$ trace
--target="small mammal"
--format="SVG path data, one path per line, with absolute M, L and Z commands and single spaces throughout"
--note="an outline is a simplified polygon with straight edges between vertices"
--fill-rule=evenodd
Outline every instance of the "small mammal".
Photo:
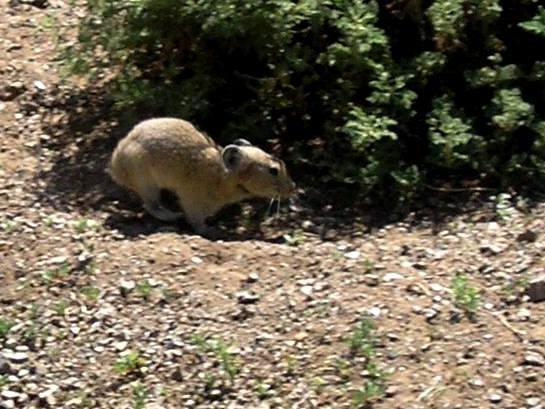
M 165 117 L 145 120 L 139 123 L 119 142 L 112 155 L 109 168 L 109 173 L 115 182 L 137 193 L 142 200 L 144 207 L 152 216 L 164 221 L 174 221 L 184 216 L 197 233 L 205 236 L 211 234 L 205 220 L 219 211 L 223 207 L 246 199 L 258 197 L 267 198 L 287 198 L 295 191 L 295 185 L 287 171 L 283 161 L 267 153 L 245 140 L 240 139 L 222 148 L 210 138 L 197 130 L 192 124 L 185 120 Z M 171 204 L 177 200 L 179 207 Z

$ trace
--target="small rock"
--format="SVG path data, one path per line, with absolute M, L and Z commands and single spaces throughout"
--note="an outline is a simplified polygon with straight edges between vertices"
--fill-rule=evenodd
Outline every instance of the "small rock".
M 378 307 L 371 307 L 370 309 L 369 307 L 368 314 L 371 316 L 375 318 L 378 318 L 381 314 L 381 309 Z
M 184 377 L 182 372 L 180 368 L 178 367 L 172 372 L 171 377 L 174 381 L 180 382 L 184 381 Z
M 1 408 L 4 409 L 14 409 L 15 407 L 15 403 L 13 400 L 9 399 L 8 400 L 2 401 L 0 405 Z
M 15 391 L 7 390 L 5 390 L 1 392 L 0 396 L 4 399 L 17 399 L 20 395 L 20 393 Z
M 4 352 L 3 355 L 4 358 L 14 363 L 22 363 L 28 360 L 28 354 L 27 354 L 23 352 Z
M 427 322 L 429 322 L 435 319 L 438 315 L 438 311 L 432 308 L 430 308 L 426 310 L 425 314 L 425 318 Z
M 545 366 L 545 359 L 540 353 L 533 351 L 527 351 L 527 352 L 524 358 L 524 363 L 528 365 L 537 366 Z
M 129 293 L 135 289 L 136 285 L 135 281 L 131 280 L 124 280 L 123 278 L 120 282 L 119 286 L 120 292 L 123 296 L 127 296 Z
M 28 4 L 35 7 L 40 8 L 46 8 L 49 4 L 49 0 L 19 0 L 20 2 L 24 4 Z
M 538 236 L 537 232 L 528 229 L 524 232 L 518 235 L 516 239 L 519 242 L 527 242 L 531 243 L 536 241 Z
M 67 262 L 68 258 L 67 256 L 54 256 L 56 257 L 52 257 L 48 260 L 50 264 L 62 264 L 66 262 Z
M 250 283 L 254 283 L 258 281 L 259 279 L 259 277 L 257 273 L 249 273 L 247 277 L 246 282 Z
M 543 274 L 538 277 L 530 281 L 526 290 L 526 293 L 532 302 L 537 302 L 545 300 L 545 274 Z
M 313 286 L 309 285 L 305 285 L 300 288 L 301 293 L 308 297 L 311 297 L 313 292 Z
M 293 339 L 296 341 L 302 341 L 308 338 L 308 333 L 304 331 L 301 331 L 297 333 L 293 336 Z
M 538 373 L 536 372 L 527 372 L 529 373 L 525 373 L 524 376 L 525 381 L 530 382 L 535 382 L 540 378 Z
M 195 256 L 191 258 L 191 262 L 195 264 L 200 264 L 204 261 L 200 258 L 201 257 Z
M 437 283 L 433 283 L 430 285 L 430 289 L 435 292 L 441 292 L 445 290 L 445 287 Z
M 501 402 L 502 400 L 502 396 L 496 393 L 493 393 L 489 395 L 489 401 L 492 403 L 496 404 Z
M 480 388 L 484 386 L 484 383 L 482 379 L 478 378 L 471 380 L 470 384 L 475 387 Z
M 356 251 L 351 251 L 344 254 L 346 255 L 344 255 L 346 258 L 354 260 L 359 259 L 361 253 L 359 252 L 361 251 L 354 250 Z
M 396 395 L 398 391 L 397 390 L 394 386 L 388 386 L 385 391 L 385 396 L 388 398 L 390 398 Z
M 52 407 L 52 408 L 57 406 L 57 400 L 54 395 L 59 389 L 60 388 L 56 385 L 51 385 L 49 388 L 39 393 L 38 396 L 41 405 L 47 407 Z
M 385 282 L 389 282 L 402 279 L 404 278 L 404 276 L 398 273 L 394 272 L 389 272 L 384 275 L 382 279 Z
M 35 80 L 34 83 L 35 88 L 42 91 L 46 89 L 47 88 L 45 84 L 41 81 L 39 80 Z
M 23 82 L 19 81 L 14 81 L 3 88 L 0 92 L 0 100 L 6 101 L 10 101 L 14 99 L 18 96 L 25 92 L 26 88 Z
M 236 296 L 239 303 L 242 304 L 253 304 L 259 301 L 259 295 L 253 292 L 247 291 L 239 291 L 241 292 L 237 292 Z
M 5 359 L 0 357 L 0 375 L 5 375 L 10 373 L 11 371 L 11 367 L 9 362 Z
M 541 400 L 539 397 L 531 397 L 526 399 L 526 405 L 531 408 L 538 406 L 540 404 Z
M 518 312 L 517 310 L 516 316 L 518 321 L 528 321 L 531 317 L 531 311 L 526 308 L 521 308 Z
M 127 341 L 118 341 L 120 342 L 115 342 L 113 345 L 116 350 L 119 351 L 123 351 L 127 349 L 128 343 Z
M 375 287 L 379 285 L 379 278 L 377 275 L 373 274 L 366 274 L 364 278 L 364 282 L 367 286 L 371 287 Z

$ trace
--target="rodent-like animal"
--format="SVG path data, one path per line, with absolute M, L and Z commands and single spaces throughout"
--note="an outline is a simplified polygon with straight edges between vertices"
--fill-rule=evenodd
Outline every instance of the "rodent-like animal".
M 137 193 L 142 200 L 144 207 L 152 216 L 164 221 L 172 221 L 184 217 L 197 233 L 205 236 L 211 233 L 205 220 L 227 205 L 251 198 L 287 198 L 295 191 L 295 185 L 290 177 L 283 161 L 267 153 L 243 139 L 239 139 L 232 144 L 222 147 L 218 145 L 209 137 L 198 131 L 190 122 L 175 118 L 153 118 L 138 123 L 117 145 L 112 155 L 108 171 L 115 182 Z M 172 206 L 172 197 L 177 200 L 181 211 Z

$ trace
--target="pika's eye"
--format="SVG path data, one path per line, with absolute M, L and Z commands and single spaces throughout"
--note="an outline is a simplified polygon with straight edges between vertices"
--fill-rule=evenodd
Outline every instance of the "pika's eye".
M 279 169 L 275 167 L 270 167 L 269 169 L 269 173 L 273 176 L 278 176 L 279 173 Z

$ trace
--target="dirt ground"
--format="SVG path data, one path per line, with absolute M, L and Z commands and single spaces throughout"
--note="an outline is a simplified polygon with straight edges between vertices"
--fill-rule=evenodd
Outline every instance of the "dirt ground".
M 306 187 L 302 185 L 300 210 L 283 207 L 281 217 L 258 224 L 264 211 L 231 212 L 221 219 L 231 233 L 230 240 L 210 241 L 191 233 L 189 228 L 158 223 L 143 213 L 137 201 L 110 181 L 104 171 L 108 156 L 124 129 L 103 113 L 109 105 L 97 106 L 93 95 L 61 80 L 55 61 L 55 38 L 45 26 L 46 17 L 53 14 L 68 22 L 77 17 L 64 1 L 4 1 L 0 2 L 0 302 L 0 408 L 404 408 L 542 408 L 545 404 L 545 302 L 532 302 L 526 293 L 531 281 L 543 273 L 545 205 L 506 194 L 467 203 L 465 212 L 445 202 L 439 216 L 432 212 L 411 213 L 397 222 L 370 225 L 355 209 L 336 213 L 329 207 L 305 206 Z

